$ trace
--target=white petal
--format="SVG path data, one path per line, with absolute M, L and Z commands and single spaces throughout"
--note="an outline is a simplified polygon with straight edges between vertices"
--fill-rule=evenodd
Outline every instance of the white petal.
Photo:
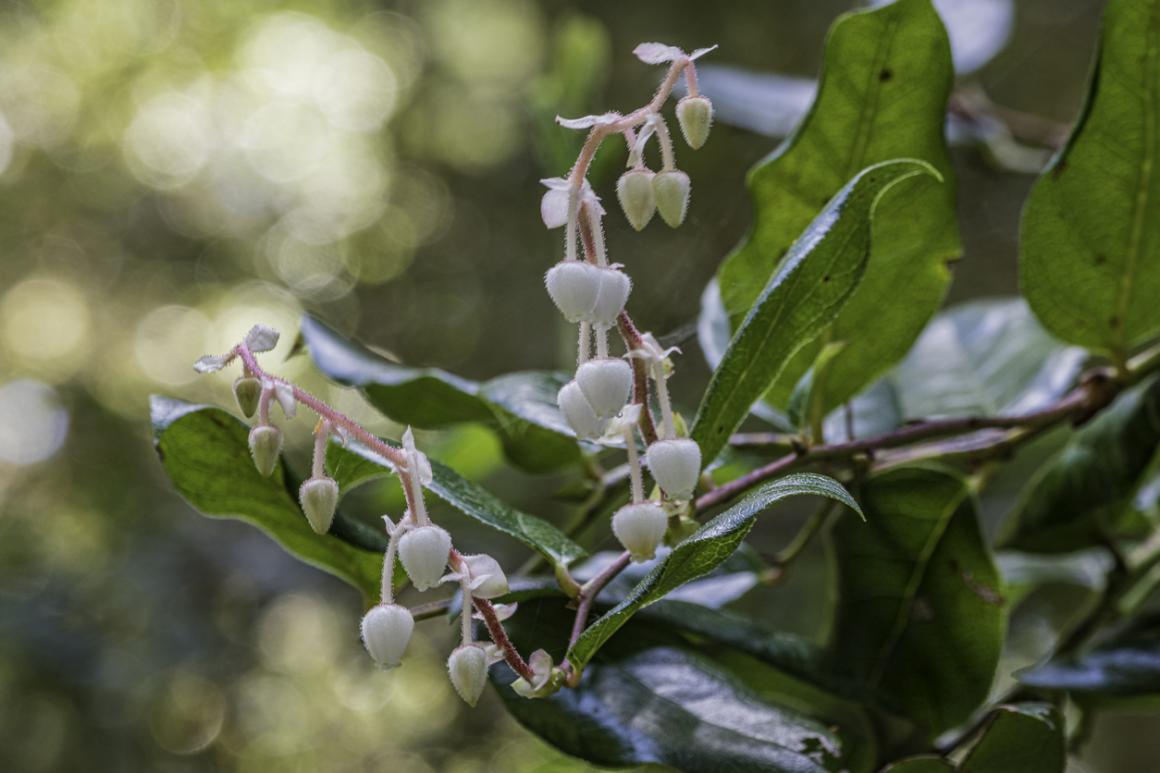
M 210 373 L 218 371 L 225 367 L 233 358 L 232 354 L 226 355 L 206 355 L 198 359 L 193 365 L 194 370 L 199 373 Z
M 719 47 L 715 44 L 711 46 L 694 50 L 689 56 L 689 60 L 696 60 L 704 55 L 713 51 Z
M 262 325 L 254 325 L 245 337 L 244 342 L 247 348 L 252 352 L 257 353 L 269 351 L 274 349 L 280 337 L 280 333 L 276 330 L 270 327 Z
M 551 190 L 562 190 L 567 191 L 571 186 L 570 182 L 567 178 L 561 177 L 555 177 L 553 178 L 544 178 L 540 180 L 543 185 Z
M 293 418 L 296 414 L 297 403 L 294 397 L 293 390 L 289 385 L 278 382 L 274 382 L 274 396 L 283 410 L 284 415 L 288 418 Z
M 685 55 L 680 48 L 656 42 L 647 42 L 638 45 L 632 52 L 645 64 L 658 64 L 673 61 Z
M 567 223 L 569 195 L 566 189 L 552 189 L 545 192 L 541 200 L 540 213 L 545 226 L 549 229 L 561 228 Z
M 557 115 L 556 122 L 564 128 L 577 129 L 587 129 L 595 126 L 606 125 L 613 123 L 621 117 L 619 113 L 613 112 L 610 112 L 598 115 L 590 115 L 572 119 L 566 119 Z

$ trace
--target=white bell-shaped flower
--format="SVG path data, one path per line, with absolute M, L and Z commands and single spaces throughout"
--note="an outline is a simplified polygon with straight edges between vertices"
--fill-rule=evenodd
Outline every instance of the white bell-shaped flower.
M 471 708 L 476 705 L 486 685 L 488 672 L 488 655 L 482 646 L 475 644 L 467 644 L 459 646 L 450 654 L 447 664 L 450 680 L 457 693 Z
M 506 575 L 497 560 L 485 553 L 475 555 L 466 555 L 462 557 L 465 564 L 468 577 L 468 586 L 473 597 L 483 599 L 490 599 L 505 595 L 509 592 L 509 585 Z
M 573 260 L 559 262 L 549 270 L 545 277 L 546 288 L 554 303 L 569 322 L 590 321 L 602 287 L 602 276 L 601 269 L 585 261 Z
M 618 316 L 624 308 L 631 290 L 631 280 L 628 275 L 614 266 L 597 268 L 600 278 L 598 295 L 588 321 L 600 327 L 614 327 Z
M 696 96 L 687 96 L 678 101 L 676 113 L 682 133 L 688 145 L 693 149 L 698 149 L 704 145 L 710 132 L 713 118 L 713 109 L 710 99 L 701 95 Z
M 617 195 L 622 209 L 631 226 L 638 231 L 643 230 L 656 212 L 656 201 L 652 183 L 654 174 L 650 169 L 630 169 L 620 177 L 617 184 Z
M 619 358 L 602 357 L 587 361 L 578 368 L 575 380 L 587 401 L 597 416 L 602 419 L 614 416 L 625 406 L 631 394 L 633 379 L 632 367 L 624 360 Z
M 667 529 L 668 517 L 664 509 L 654 501 L 624 505 L 614 514 L 611 525 L 614 534 L 631 556 L 633 561 L 642 562 L 652 559 L 664 536 Z
M 426 525 L 409 530 L 399 539 L 398 554 L 405 570 L 417 590 L 423 591 L 436 586 L 441 582 L 452 545 L 451 538 L 447 531 L 436 525 Z
M 701 465 L 701 451 L 696 442 L 687 438 L 658 440 L 647 448 L 646 461 L 653 478 L 670 499 L 687 500 L 691 499 L 700 475 Z
M 557 396 L 558 405 L 568 424 L 580 439 L 593 439 L 602 435 L 607 423 L 599 417 L 592 406 L 588 401 L 577 382 L 573 380 L 560 389 Z
M 251 428 L 248 439 L 249 447 L 255 466 L 261 475 L 268 477 L 273 474 L 283 447 L 283 436 L 280 430 L 276 427 L 268 425 L 261 425 Z
M 678 170 L 668 170 L 657 173 L 653 180 L 653 185 L 657 209 L 663 220 L 671 227 L 676 228 L 684 222 L 686 216 L 691 186 L 690 180 L 687 174 Z
M 329 530 L 335 514 L 339 493 L 338 485 L 333 479 L 326 477 L 310 478 L 302 484 L 299 491 L 300 505 L 309 523 L 314 531 L 319 534 L 324 534 Z
M 406 608 L 396 604 L 380 604 L 367 612 L 361 623 L 361 637 L 365 647 L 373 659 L 383 668 L 390 669 L 399 665 L 411 638 L 414 626 L 413 616 Z

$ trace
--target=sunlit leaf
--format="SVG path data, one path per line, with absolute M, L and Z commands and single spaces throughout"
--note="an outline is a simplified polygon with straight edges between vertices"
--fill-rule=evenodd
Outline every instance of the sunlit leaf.
M 870 688 L 880 692 L 891 707 L 912 719 L 931 736 L 962 722 L 985 699 L 1001 653 L 1005 608 L 998 575 L 980 532 L 973 499 L 965 481 L 950 471 L 930 466 L 892 469 L 869 479 L 859 493 L 867 521 L 840 520 L 833 533 L 839 581 L 839 602 L 833 648 L 836 658 L 861 675 Z
M 940 304 L 950 280 L 947 264 L 961 252 L 955 217 L 955 187 L 943 130 L 946 102 L 954 78 L 946 33 L 929 0 L 901 0 L 885 7 L 845 15 L 835 23 L 828 37 L 820 89 L 811 111 L 790 138 L 773 155 L 750 173 L 749 186 L 755 209 L 755 225 L 747 241 L 724 262 L 717 276 L 721 295 L 735 331 L 772 276 L 791 261 L 791 245 L 832 196 L 861 168 L 893 158 L 921 158 L 937 169 L 945 183 L 923 177 L 908 180 L 884 195 L 875 217 L 873 251 L 862 282 L 825 335 L 796 354 L 773 383 L 767 398 L 780 409 L 825 342 L 846 342 L 846 349 L 834 360 L 823 403 L 830 409 L 841 404 L 901 358 Z
M 857 504 L 840 484 L 825 476 L 809 473 L 802 473 L 784 477 L 764 485 L 708 522 L 695 533 L 676 545 L 666 559 L 650 572 L 622 602 L 590 625 L 567 654 L 575 668 L 581 669 L 601 646 L 638 610 L 661 599 L 674 589 L 709 572 L 728 558 L 750 531 L 758 515 L 774 504 L 789 497 L 805 495 L 822 496 L 844 504 L 856 512 L 861 512 Z
M 411 368 L 399 365 L 338 333 L 312 317 L 305 316 L 301 324 L 301 333 L 318 368 L 330 378 L 361 389 L 371 403 L 391 419 L 420 428 L 439 428 L 462 422 L 479 422 L 488 425 L 499 435 L 507 455 L 512 461 L 530 471 L 541 472 L 555 469 L 579 460 L 577 441 L 556 407 L 556 393 L 568 379 L 568 375 L 548 372 L 529 372 L 509 374 L 487 382 L 474 382 L 434 368 Z
M 819 336 L 850 299 L 861 279 L 870 256 L 871 222 L 878 200 L 895 185 L 915 175 L 936 175 L 932 167 L 921 161 L 902 159 L 884 162 L 859 172 L 828 204 L 793 245 L 786 258 L 744 318 L 715 371 L 697 413 L 690 435 L 700 444 L 705 463 L 713 461 L 754 404 L 802 348 Z
M 1066 148 L 1057 156 L 1031 192 L 1022 217 L 1020 266 L 1022 291 L 1045 326 L 1062 339 L 1121 357 L 1160 330 L 1160 221 L 1155 216 L 1160 178 L 1156 157 L 1160 154 L 1160 135 L 1156 126 L 1160 85 L 1160 50 L 1156 43 L 1158 10 L 1156 0 L 1111 0 L 1105 11 L 1099 53 L 1087 103 Z

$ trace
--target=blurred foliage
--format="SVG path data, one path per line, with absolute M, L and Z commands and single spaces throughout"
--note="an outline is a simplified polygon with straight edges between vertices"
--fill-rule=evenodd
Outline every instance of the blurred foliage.
M 538 220 L 539 178 L 562 173 L 579 139 L 550 125 L 551 118 L 637 104 L 656 76 L 627 53 L 640 40 L 659 39 L 690 47 L 718 42 L 720 62 L 811 77 L 820 63 L 822 36 L 845 0 L 728 3 L 493 0 L 298 0 L 279 4 L 181 0 L 40 0 L 0 5 L 0 699 L 0 770 L 264 770 L 555 771 L 586 769 L 514 727 L 491 694 L 476 712 L 462 711 L 441 670 L 451 631 L 429 622 L 406 668 L 388 677 L 374 671 L 356 640 L 360 600 L 338 582 L 300 565 L 247 526 L 196 519 L 163 480 L 148 439 L 146 394 L 159 390 L 218 405 L 230 404 L 227 379 L 198 379 L 188 365 L 200 354 L 223 350 L 257 320 L 291 332 L 305 309 L 394 352 L 408 365 L 441 367 L 483 380 L 514 369 L 546 369 L 567 360 L 568 341 L 528 330 L 560 330 L 538 279 L 556 247 Z M 633 312 L 644 325 L 664 332 L 692 320 L 701 288 L 748 225 L 743 172 L 771 149 L 771 139 L 723 126 L 687 166 L 695 184 L 689 223 L 679 232 L 632 237 L 624 224 L 610 227 L 609 245 L 631 254 L 639 277 Z M 1079 109 L 1100 3 L 1023 0 L 1009 47 L 974 77 L 1005 105 L 1066 121 Z M 997 172 L 969 147 L 954 152 L 968 275 L 953 286 L 952 299 L 1014 290 L 1017 211 L 1032 178 Z M 551 480 L 498 471 L 502 450 L 487 431 L 469 427 L 424 438 L 438 458 L 546 518 L 561 515 Z M 814 637 L 825 612 L 791 602 L 826 579 L 825 558 L 813 550 L 786 582 L 746 597 L 773 626 Z M 330 385 L 299 357 L 278 369 L 384 434 L 394 430 L 350 392 Z M 1157 750 L 1115 743 L 1122 730 L 1112 717 L 1096 727 L 1094 770 L 1139 770 Z M 622 160 L 611 153 L 598 159 L 597 187 L 606 192 Z M 780 545 L 797 521 L 757 528 L 757 542 Z M 686 356 L 685 403 L 704 380 L 698 356 Z M 370 508 L 399 510 L 397 490 L 361 494 Z

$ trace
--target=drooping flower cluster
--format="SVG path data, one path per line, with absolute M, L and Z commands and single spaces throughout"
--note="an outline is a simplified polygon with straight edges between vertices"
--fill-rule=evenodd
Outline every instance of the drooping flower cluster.
M 615 113 L 557 120 L 564 127 L 589 130 L 588 139 L 568 177 L 543 180 L 548 189 L 541 202 L 541 214 L 548 229 L 565 227 L 564 258 L 545 274 L 547 292 L 566 320 L 578 325 L 578 363 L 575 377 L 558 391 L 559 409 L 579 439 L 623 442 L 628 452 L 633 501 L 619 510 L 611 520 L 614 533 L 635 561 L 652 559 L 667 530 L 669 511 L 664 504 L 691 500 L 700 475 L 701 455 L 696 442 L 679 435 L 667 388 L 673 349 L 662 349 L 651 334 L 632 338 L 625 334 L 626 356 L 609 355 L 609 330 L 619 325 L 633 284 L 620 264 L 609 264 L 601 222 L 606 213 L 586 176 L 589 163 L 603 138 L 623 134 L 628 150 L 628 169 L 617 182 L 617 197 L 628 222 L 638 231 L 646 227 L 656 212 L 670 227 L 679 227 L 686 218 L 690 192 L 690 177 L 676 167 L 672 138 L 660 110 L 677 79 L 684 75 L 688 94 L 677 103 L 677 119 L 687 144 L 696 150 L 706 142 L 712 122 L 712 104 L 698 92 L 694 60 L 713 49 L 700 49 L 690 54 L 665 44 L 645 43 L 634 49 L 639 59 L 650 64 L 669 63 L 669 73 L 651 103 L 625 116 Z M 636 394 L 633 406 L 626 407 L 635 390 L 631 358 L 643 372 L 635 388 L 652 381 L 663 420 L 659 430 L 646 449 L 645 460 L 665 500 L 645 500 L 636 433 L 649 409 L 647 394 Z M 660 150 L 661 168 L 657 173 L 646 167 L 645 151 L 654 137 Z

